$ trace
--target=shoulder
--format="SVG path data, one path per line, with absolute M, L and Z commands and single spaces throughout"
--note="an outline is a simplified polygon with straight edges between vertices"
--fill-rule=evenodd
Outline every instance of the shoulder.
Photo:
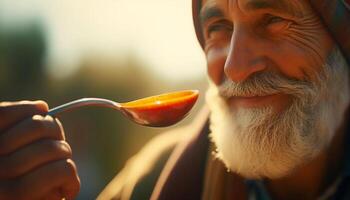
M 198 120 L 190 125 L 172 130 L 159 135 L 154 138 L 143 147 L 136 155 L 129 159 L 124 167 L 114 179 L 109 183 L 98 197 L 97 199 L 116 199 L 120 200 L 139 199 L 148 199 L 151 195 L 159 177 L 166 163 L 176 147 L 188 141 L 194 133 L 196 134 L 199 120 Z M 201 115 L 197 118 L 203 118 Z

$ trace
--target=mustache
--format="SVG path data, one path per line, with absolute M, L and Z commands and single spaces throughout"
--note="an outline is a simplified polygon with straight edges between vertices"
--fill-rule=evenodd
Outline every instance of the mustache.
M 298 80 L 290 78 L 274 72 L 262 72 L 251 75 L 248 79 L 238 83 L 229 80 L 225 80 L 218 88 L 219 95 L 224 98 L 228 98 L 238 96 L 252 97 L 257 96 L 265 96 L 280 93 L 288 94 L 299 98 L 312 97 L 317 95 L 319 89 L 317 86 L 320 81 L 302 80 Z

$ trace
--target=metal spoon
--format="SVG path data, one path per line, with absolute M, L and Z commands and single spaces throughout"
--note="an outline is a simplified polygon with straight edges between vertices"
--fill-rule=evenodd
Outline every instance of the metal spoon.
M 49 111 L 47 115 L 56 116 L 62 113 L 67 112 L 80 107 L 91 106 L 95 106 L 106 107 L 114 109 L 120 111 L 131 120 L 141 125 L 155 127 L 163 127 L 172 125 L 184 118 L 191 109 L 195 103 L 198 97 L 199 92 L 196 90 L 186 90 L 175 92 L 162 94 L 124 103 L 118 103 L 110 100 L 98 98 L 85 98 L 76 100 L 51 109 Z

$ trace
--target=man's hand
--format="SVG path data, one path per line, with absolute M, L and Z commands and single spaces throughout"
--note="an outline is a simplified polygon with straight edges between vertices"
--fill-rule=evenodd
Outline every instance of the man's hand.
M 23 102 L 5 103 L 0 103 L 0 199 L 14 199 L 18 200 L 25 199 L 73 199 L 77 194 L 80 187 L 80 183 L 75 164 L 71 159 L 72 155 L 71 149 L 69 145 L 65 140 L 64 132 L 61 124 L 58 120 L 46 115 L 48 111 L 48 107 L 46 103 L 41 101 L 32 102 L 24 101 Z

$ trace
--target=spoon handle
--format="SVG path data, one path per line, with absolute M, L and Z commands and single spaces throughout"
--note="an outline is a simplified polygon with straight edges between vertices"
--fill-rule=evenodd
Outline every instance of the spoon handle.
M 56 116 L 64 112 L 67 112 L 80 107 L 91 106 L 95 106 L 106 107 L 110 108 L 117 109 L 119 110 L 120 106 L 120 104 L 116 102 L 107 99 L 97 98 L 84 98 L 76 100 L 75 100 L 59 106 L 53 108 L 49 110 L 48 115 L 55 116 Z

